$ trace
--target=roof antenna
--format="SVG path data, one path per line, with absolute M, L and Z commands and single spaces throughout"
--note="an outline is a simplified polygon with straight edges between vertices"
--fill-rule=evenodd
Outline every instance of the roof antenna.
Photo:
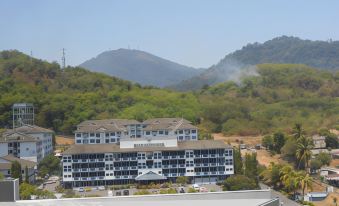
M 66 65 L 65 52 L 65 48 L 63 48 L 62 51 L 62 69 L 65 69 Z

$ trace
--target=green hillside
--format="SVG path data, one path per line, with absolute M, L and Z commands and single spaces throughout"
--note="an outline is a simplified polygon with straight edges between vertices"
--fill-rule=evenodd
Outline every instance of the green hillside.
M 62 71 L 57 63 L 50 63 L 35 59 L 31 62 L 29 57 L 17 51 L 2 51 L 0 57 L 0 127 L 11 127 L 11 105 L 16 102 L 33 102 L 37 110 L 36 124 L 53 129 L 57 132 L 71 134 L 77 124 L 83 120 L 92 119 L 115 118 L 135 118 L 140 120 L 152 117 L 182 116 L 194 122 L 197 120 L 197 113 L 200 109 L 197 98 L 191 94 L 174 92 L 155 88 L 148 88 L 99 73 L 90 72 L 84 69 L 69 67 Z
M 145 87 L 103 74 L 91 72 L 81 68 L 69 67 L 62 71 L 57 63 L 51 63 L 31 58 L 17 51 L 2 51 L 0 55 L 0 128 L 11 127 L 11 105 L 16 102 L 33 102 L 37 110 L 36 124 L 53 129 L 58 133 L 71 134 L 79 122 L 89 119 L 120 118 L 131 118 L 141 120 L 153 117 L 183 117 L 199 125 L 201 131 L 212 132 L 223 132 L 229 134 L 256 134 L 265 133 L 279 129 L 285 130 L 292 127 L 295 122 L 302 122 L 309 131 L 315 131 L 319 128 L 324 127 L 330 128 L 339 126 L 339 73 L 333 73 L 326 71 L 319 71 L 303 65 L 269 64 L 258 65 L 257 71 L 260 75 L 244 78 L 239 85 L 232 82 L 225 82 L 193 93 L 189 92 L 184 93 L 149 87 Z

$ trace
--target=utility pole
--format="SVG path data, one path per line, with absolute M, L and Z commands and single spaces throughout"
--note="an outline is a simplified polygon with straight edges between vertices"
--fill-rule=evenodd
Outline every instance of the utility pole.
M 66 65 L 65 53 L 65 49 L 63 47 L 62 52 L 62 69 L 65 69 Z

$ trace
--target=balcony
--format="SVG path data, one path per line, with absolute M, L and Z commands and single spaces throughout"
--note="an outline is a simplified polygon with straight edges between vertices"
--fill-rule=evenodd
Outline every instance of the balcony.
M 81 171 L 88 171 L 88 169 L 86 168 L 81 168 Z

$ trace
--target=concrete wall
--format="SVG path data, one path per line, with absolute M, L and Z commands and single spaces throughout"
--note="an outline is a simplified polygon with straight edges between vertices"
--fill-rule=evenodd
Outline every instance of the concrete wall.
M 8 143 L 0 143 L 0 156 L 4 156 L 8 155 Z
M 0 202 L 12 202 L 18 200 L 19 200 L 19 180 L 17 179 L 13 180 L 6 180 L 0 181 Z

